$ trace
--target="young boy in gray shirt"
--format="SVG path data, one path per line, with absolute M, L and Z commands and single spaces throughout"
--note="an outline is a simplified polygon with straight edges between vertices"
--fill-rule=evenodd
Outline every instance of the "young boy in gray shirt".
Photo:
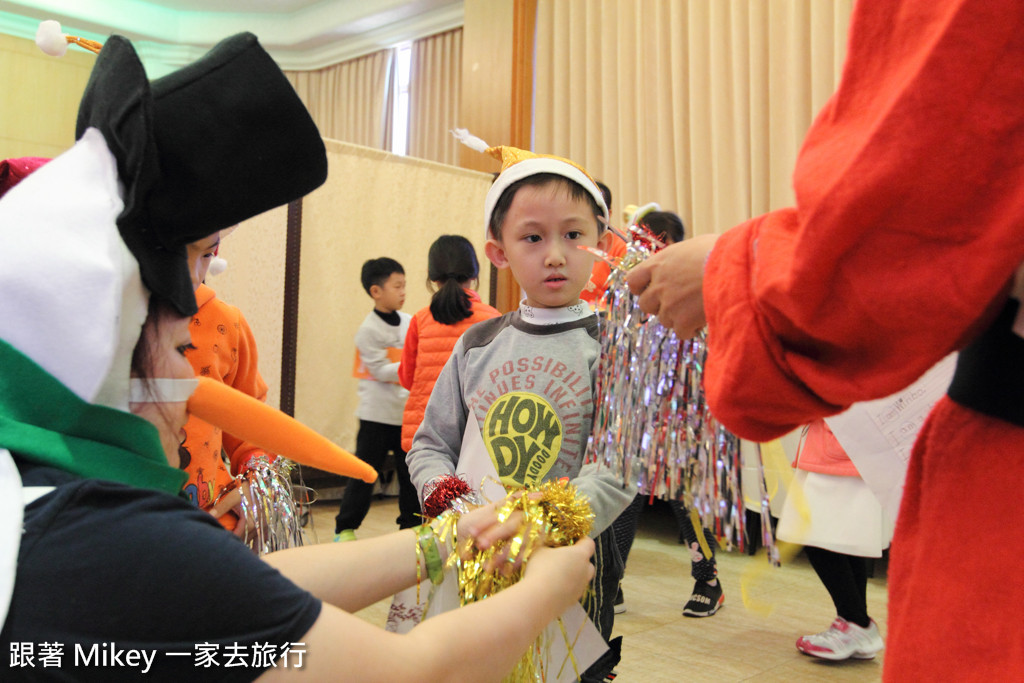
M 411 479 L 423 498 L 429 497 L 432 483 L 442 476 L 455 474 L 466 429 L 479 429 L 486 451 L 506 489 L 566 477 L 589 499 L 595 518 L 591 534 L 597 542 L 594 604 L 585 606 L 607 640 L 610 634 L 616 583 L 611 583 L 610 595 L 605 595 L 608 580 L 622 571 L 609 535 L 611 522 L 627 507 L 635 494 L 605 468 L 582 464 L 592 424 L 596 368 L 599 351 L 596 316 L 579 296 L 590 275 L 594 257 L 580 247 L 603 248 L 608 214 L 600 189 L 587 173 L 568 160 L 503 147 L 487 150 L 503 159 L 503 170 L 487 193 L 485 207 L 486 255 L 498 269 L 509 268 L 526 295 L 517 311 L 474 325 L 459 340 L 438 379 L 407 457 Z

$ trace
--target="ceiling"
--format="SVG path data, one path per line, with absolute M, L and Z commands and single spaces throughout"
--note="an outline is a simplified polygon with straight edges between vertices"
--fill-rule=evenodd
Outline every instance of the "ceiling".
M 144 61 L 161 62 L 170 70 L 195 59 L 223 37 L 242 31 L 252 31 L 284 69 L 316 69 L 409 40 L 462 26 L 463 0 L 0 0 L 0 32 L 32 38 L 40 21 L 53 18 L 61 23 L 64 32 L 102 41 L 108 34 L 119 33 L 132 39 Z

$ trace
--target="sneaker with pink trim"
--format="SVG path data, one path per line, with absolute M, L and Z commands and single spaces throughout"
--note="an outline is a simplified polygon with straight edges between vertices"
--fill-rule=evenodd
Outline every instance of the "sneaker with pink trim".
M 807 655 L 830 660 L 844 660 L 849 658 L 864 659 L 872 659 L 885 646 L 876 623 L 872 619 L 869 627 L 863 628 L 838 616 L 828 630 L 817 634 L 800 637 L 796 642 L 797 649 Z

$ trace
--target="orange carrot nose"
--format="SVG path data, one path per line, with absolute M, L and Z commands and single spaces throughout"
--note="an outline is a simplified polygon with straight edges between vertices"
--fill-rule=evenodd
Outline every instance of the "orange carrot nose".
M 371 466 L 286 414 L 224 384 L 206 377 L 198 377 L 198 386 L 188 401 L 188 412 L 236 437 L 244 439 L 267 451 L 277 453 L 299 463 L 341 475 L 353 477 L 372 484 L 377 478 L 377 473 Z

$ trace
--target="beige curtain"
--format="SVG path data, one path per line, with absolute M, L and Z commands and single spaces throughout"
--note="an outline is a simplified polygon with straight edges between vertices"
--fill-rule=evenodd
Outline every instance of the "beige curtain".
M 412 46 L 411 69 L 409 88 L 409 122 L 408 155 L 452 165 L 458 164 L 458 144 L 448 132 L 457 125 L 460 100 L 462 45 L 462 29 L 460 28 L 415 41 Z
M 690 235 L 724 230 L 750 217 L 793 202 L 790 178 L 799 145 L 814 115 L 836 87 L 844 54 L 852 0 L 538 0 L 534 150 L 572 157 L 612 188 L 615 224 L 621 221 L 623 205 L 654 201 L 684 217 Z
M 390 120 L 393 92 L 394 49 L 387 49 L 315 71 L 289 71 L 286 75 L 309 110 L 321 133 L 325 137 L 379 149 L 387 149 L 390 145 Z

